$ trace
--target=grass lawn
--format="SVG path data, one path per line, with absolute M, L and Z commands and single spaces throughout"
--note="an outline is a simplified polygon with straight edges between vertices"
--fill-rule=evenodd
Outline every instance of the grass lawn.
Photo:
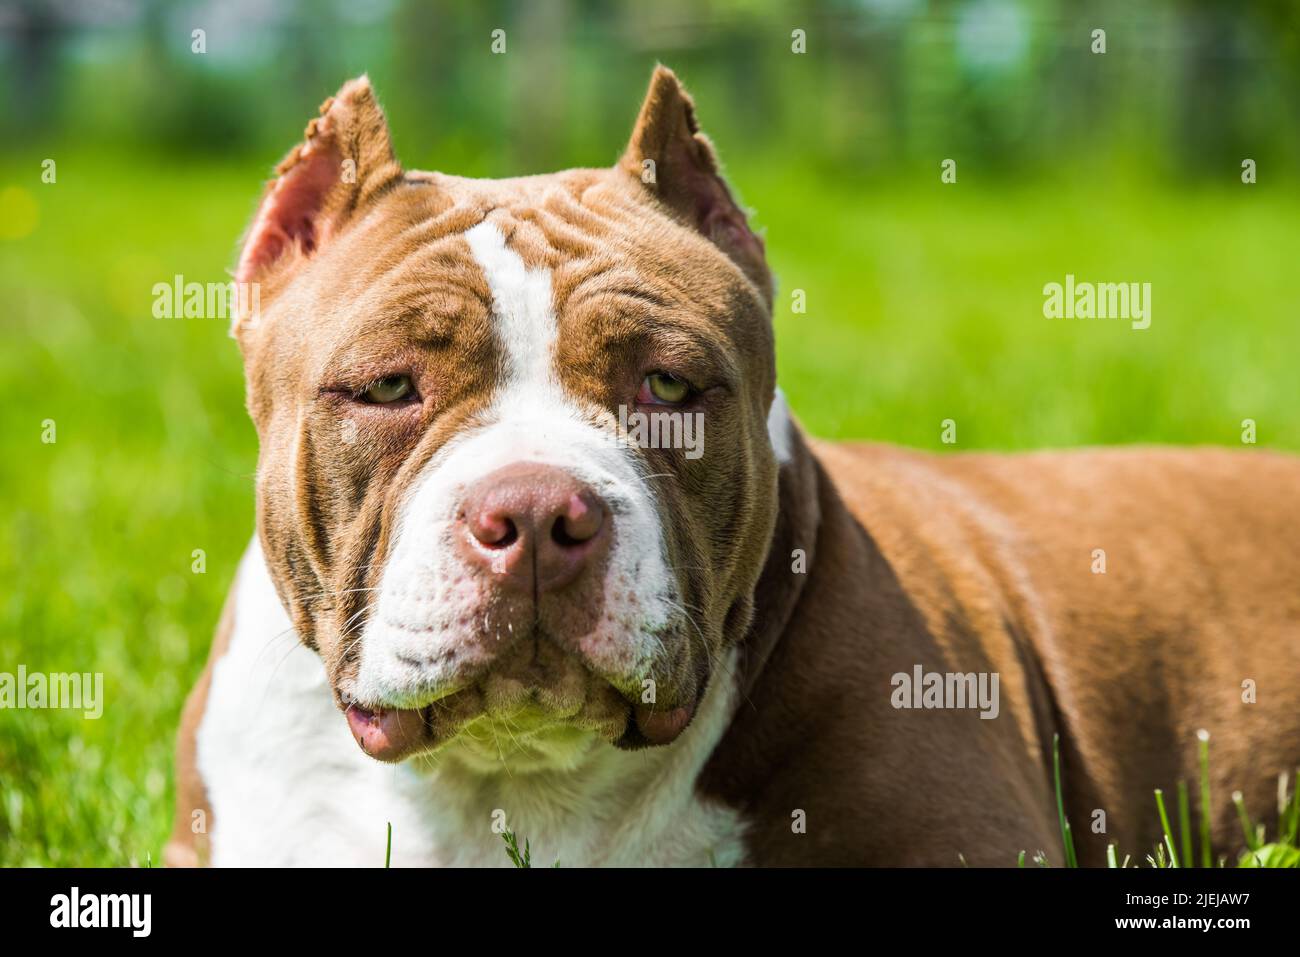
M 255 436 L 244 412 L 238 352 L 220 320 L 152 318 L 152 286 L 179 274 L 198 282 L 222 281 L 267 166 L 68 154 L 59 158 L 57 185 L 40 184 L 40 155 L 0 161 L 0 188 L 20 186 L 28 199 L 8 198 L 0 233 L 28 230 L 22 238 L 0 239 L 1 369 L 7 400 L 0 408 L 0 672 L 103 672 L 106 704 L 98 721 L 73 712 L 0 710 L 0 865 L 126 865 L 157 861 L 171 820 L 171 746 L 181 703 L 202 664 L 227 584 L 252 527 Z M 1172 191 L 1161 187 L 1106 189 L 1082 174 L 1075 185 L 983 186 L 964 171 L 960 185 L 846 182 L 844 178 L 767 165 L 752 157 L 729 170 L 764 230 L 779 283 L 777 317 L 781 382 L 797 414 L 813 432 L 939 448 L 942 420 L 956 420 L 959 448 L 1019 448 L 1126 442 L 1239 443 L 1243 418 L 1256 420 L 1260 445 L 1300 449 L 1294 362 L 1300 351 L 1300 319 L 1293 283 L 1300 202 L 1254 187 Z M 1042 314 L 1044 283 L 1062 282 L 1069 272 L 1080 281 L 1152 283 L 1151 328 L 1139 331 L 1120 320 L 1048 320 Z M 791 293 L 806 294 L 806 313 L 791 312 Z M 56 442 L 42 442 L 45 420 L 54 420 Z M 193 572 L 196 549 L 207 570 Z

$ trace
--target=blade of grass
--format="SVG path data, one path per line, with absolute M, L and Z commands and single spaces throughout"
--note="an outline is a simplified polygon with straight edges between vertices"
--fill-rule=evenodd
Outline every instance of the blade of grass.
M 1185 780 L 1180 780 L 1177 787 L 1178 796 L 1179 829 L 1181 838 L 1182 860 L 1185 867 L 1194 867 L 1195 863 L 1192 851 L 1190 804 L 1187 784 Z
M 1058 818 L 1064 845 L 1065 867 L 1078 867 L 1075 855 L 1069 827 L 1065 816 L 1061 780 L 1059 734 L 1054 734 L 1053 749 L 1054 778 Z
M 1209 731 L 1202 729 L 1197 732 L 1199 744 L 1201 789 L 1200 827 L 1202 867 L 1209 868 L 1213 866 L 1210 837 L 1210 791 L 1209 768 Z
M 1281 776 L 1279 782 L 1279 794 L 1280 804 L 1286 806 L 1287 810 L 1279 815 L 1279 831 L 1278 842 L 1288 846 L 1297 846 L 1297 836 L 1300 831 L 1300 769 L 1295 772 L 1295 779 L 1290 802 L 1286 802 L 1286 794 L 1285 775 Z
M 507 829 L 501 833 L 506 847 L 508 857 L 518 869 L 531 869 L 530 846 L 526 838 L 524 849 L 521 854 L 517 841 L 517 837 L 512 830 Z
M 1237 810 L 1239 819 L 1241 823 L 1247 847 L 1252 852 L 1257 851 L 1261 846 L 1256 830 L 1252 824 L 1245 806 L 1242 792 L 1238 790 L 1232 793 L 1232 800 Z
M 1179 862 L 1174 849 L 1174 839 L 1167 814 L 1162 789 L 1157 788 L 1154 792 L 1165 841 L 1169 852 L 1170 866 L 1175 868 L 1179 867 Z

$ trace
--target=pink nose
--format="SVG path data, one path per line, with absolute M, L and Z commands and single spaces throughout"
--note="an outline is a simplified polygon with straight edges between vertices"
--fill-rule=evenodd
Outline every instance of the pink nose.
M 535 463 L 523 463 L 502 468 L 474 482 L 464 496 L 460 516 L 466 527 L 458 537 L 465 560 L 485 570 L 500 587 L 537 595 L 563 588 L 578 578 L 587 567 L 595 565 L 608 547 L 611 521 L 604 503 L 593 490 L 562 469 Z

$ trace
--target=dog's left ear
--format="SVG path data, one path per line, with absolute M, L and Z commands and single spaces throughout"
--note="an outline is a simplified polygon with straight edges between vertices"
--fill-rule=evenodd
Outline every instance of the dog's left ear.
M 692 100 L 672 71 L 661 65 L 656 67 L 627 149 L 617 166 L 637 179 L 677 218 L 709 238 L 755 282 L 770 305 L 772 297 L 772 278 L 766 262 L 763 242 L 749 227 L 743 210 L 737 205 L 721 175 L 714 147 L 698 125 Z
M 335 96 L 327 100 L 307 126 L 303 139 L 279 164 L 245 238 L 235 277 L 239 283 L 256 282 L 287 257 L 308 256 L 363 208 L 401 179 L 403 174 L 393 152 L 386 120 L 377 102 L 368 78 L 364 75 L 345 84 Z

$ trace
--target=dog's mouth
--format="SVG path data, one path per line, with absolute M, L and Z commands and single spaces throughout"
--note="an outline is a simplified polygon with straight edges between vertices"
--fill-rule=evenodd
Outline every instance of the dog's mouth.
M 686 729 L 694 715 L 700 695 L 693 695 L 688 703 L 669 705 L 641 701 L 641 694 L 619 687 L 569 657 L 560 664 L 550 662 L 547 668 L 495 666 L 474 681 L 421 707 L 390 707 L 352 702 L 344 708 L 349 730 L 364 753 L 380 761 L 395 763 L 454 744 L 457 751 L 483 762 L 498 763 L 512 756 L 545 764 L 563 761 L 577 749 L 601 739 L 623 750 L 671 743 Z
M 422 709 L 386 709 L 381 707 L 367 708 L 357 704 L 350 704 L 345 711 L 349 728 L 356 742 L 367 755 L 386 762 L 396 762 L 431 747 L 435 739 L 430 713 L 432 706 Z
M 520 730 L 511 719 L 500 720 L 481 714 L 457 721 L 449 720 L 446 708 L 438 704 L 416 709 L 367 708 L 353 703 L 346 709 L 346 716 L 352 736 L 366 754 L 380 761 L 396 763 L 422 753 L 432 751 L 456 738 L 462 731 L 469 735 L 469 746 L 481 752 L 482 734 L 490 735 L 491 741 L 483 756 L 491 759 L 494 748 L 498 757 L 505 757 L 501 741 L 506 740 L 506 750 L 537 753 L 573 732 L 592 731 L 624 750 L 670 743 L 684 731 L 693 716 L 695 704 L 657 711 L 652 705 L 631 705 L 625 701 L 621 717 L 599 722 L 599 727 L 584 727 L 588 722 L 557 719 L 550 715 L 541 715 L 543 723 L 530 734 Z

